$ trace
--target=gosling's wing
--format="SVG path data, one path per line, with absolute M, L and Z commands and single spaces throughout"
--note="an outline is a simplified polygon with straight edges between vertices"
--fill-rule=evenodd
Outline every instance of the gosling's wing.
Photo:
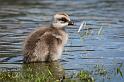
M 25 39 L 23 47 L 24 54 L 28 55 L 33 54 L 34 50 L 35 46 L 36 48 L 36 43 L 38 42 L 39 38 L 40 37 L 49 29 L 47 28 L 40 28 L 34 31 L 35 32 L 30 33 L 28 37 Z
M 56 60 L 56 58 L 59 52 L 58 51 L 59 46 L 62 44 L 62 38 L 61 40 L 62 36 L 58 35 L 53 33 L 53 31 L 48 31 L 50 32 L 45 32 L 40 38 L 37 43 L 35 49 L 35 53 L 34 51 L 33 55 L 37 55 L 37 59 L 40 61 L 49 61 Z

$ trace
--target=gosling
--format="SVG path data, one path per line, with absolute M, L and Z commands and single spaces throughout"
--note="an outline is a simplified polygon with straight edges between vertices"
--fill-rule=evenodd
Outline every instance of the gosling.
M 50 62 L 55 61 L 61 58 L 62 53 L 64 46 L 65 43 L 66 45 L 68 38 L 68 33 L 66 33 L 65 28 L 65 27 L 69 25 L 73 25 L 74 24 L 70 19 L 68 15 L 69 14 L 63 13 L 58 13 L 56 14 L 52 17 L 52 21 L 50 25 L 48 26 L 50 27 L 40 27 L 40 28 L 35 30 L 34 32 L 30 33 L 28 37 L 25 39 L 23 51 L 24 51 L 24 63 L 37 62 Z

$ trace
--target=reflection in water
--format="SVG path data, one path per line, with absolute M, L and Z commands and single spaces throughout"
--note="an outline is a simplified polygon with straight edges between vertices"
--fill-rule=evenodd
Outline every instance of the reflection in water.
M 56 80 L 60 81 L 63 80 L 65 75 L 63 67 L 58 63 L 60 62 L 54 62 L 52 63 L 38 63 L 24 64 L 22 65 L 22 69 L 18 71 L 13 71 L 11 70 L 0 72 L 0 81 L 9 81 L 13 82 L 13 81 L 28 82 L 32 81 L 37 82 L 41 81 L 40 82 L 42 81 L 43 82 L 58 81 Z
M 44 81 L 49 82 L 51 80 L 55 80 L 53 81 L 58 80 L 59 80 L 59 81 L 63 79 L 64 75 L 64 71 L 63 67 L 58 63 L 60 62 L 55 62 L 51 63 L 37 63 L 25 64 L 23 65 L 23 69 L 22 70 L 24 74 L 22 75 L 27 74 L 30 76 L 25 75 L 27 76 L 24 76 L 24 78 L 29 77 L 29 78 L 33 78 L 33 80 L 37 79 L 38 78 L 41 80 L 45 79 L 44 80 Z M 30 77 L 31 76 L 33 77 Z

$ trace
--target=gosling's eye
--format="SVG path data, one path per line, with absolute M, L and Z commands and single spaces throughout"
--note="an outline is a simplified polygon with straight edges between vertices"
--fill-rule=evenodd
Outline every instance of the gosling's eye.
M 64 22 L 65 22 L 69 21 L 65 18 L 63 16 L 61 19 L 57 19 Z

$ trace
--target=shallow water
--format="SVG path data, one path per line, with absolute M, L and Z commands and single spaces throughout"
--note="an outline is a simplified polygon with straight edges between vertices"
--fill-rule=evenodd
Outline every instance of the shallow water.
M 88 72 L 94 80 L 96 82 L 124 82 L 123 76 L 124 74 L 124 65 L 123 67 L 124 61 L 124 0 L 87 0 L 83 1 L 79 0 L 67 0 L 58 1 L 54 0 L 43 0 L 45 1 L 39 0 L 0 0 L 0 64 L 0 71 L 5 71 L 9 70 L 14 71 L 21 71 L 22 74 L 25 71 L 27 71 L 28 67 L 32 69 L 39 69 L 33 72 L 37 71 L 44 70 L 46 65 L 50 70 L 54 71 L 55 77 L 59 76 L 63 76 L 63 71 L 65 76 L 68 75 L 72 76 L 74 72 L 78 72 L 82 70 Z M 57 12 L 62 12 L 60 11 L 64 11 L 70 14 L 71 18 L 75 21 L 75 26 L 67 28 L 67 30 L 69 33 L 69 39 L 68 43 L 65 47 L 64 52 L 61 59 L 59 63 L 55 63 L 53 66 L 54 69 L 52 69 L 51 65 L 41 64 L 42 65 L 37 64 L 29 66 L 27 65 L 22 64 L 22 60 L 23 56 L 21 48 L 22 48 L 22 44 L 24 39 L 27 35 L 29 33 L 37 27 L 44 25 L 49 23 L 51 19 L 51 16 Z M 83 21 L 87 22 L 86 29 L 81 30 L 80 34 L 78 33 L 77 32 L 80 25 L 82 21 Z M 99 29 L 102 28 L 100 34 L 97 33 L 101 30 Z M 58 75 L 59 73 L 62 74 L 62 75 Z M 86 82 L 88 81 L 83 81 Z

